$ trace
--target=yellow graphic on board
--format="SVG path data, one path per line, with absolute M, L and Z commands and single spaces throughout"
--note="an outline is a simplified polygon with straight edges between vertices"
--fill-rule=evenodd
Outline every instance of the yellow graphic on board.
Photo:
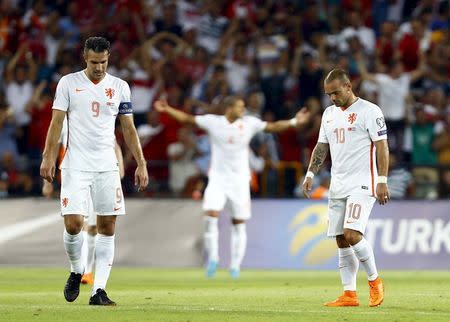
M 336 256 L 337 251 L 335 239 L 327 238 L 326 235 L 328 225 L 327 212 L 327 205 L 321 204 L 315 204 L 302 209 L 293 219 L 289 225 L 289 232 L 295 231 L 295 235 L 291 242 L 289 251 L 291 256 L 296 256 L 303 253 L 302 260 L 304 265 L 320 265 L 325 263 L 335 256 Z

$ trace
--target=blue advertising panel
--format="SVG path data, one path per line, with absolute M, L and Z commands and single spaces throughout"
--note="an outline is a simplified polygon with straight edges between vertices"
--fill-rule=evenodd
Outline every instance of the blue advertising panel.
M 326 237 L 327 223 L 327 203 L 323 201 L 289 200 L 254 200 L 252 206 L 253 217 L 247 222 L 248 240 L 247 252 L 243 262 L 243 267 L 250 268 L 279 269 L 335 269 L 337 265 L 337 253 L 335 241 Z M 366 237 L 373 246 L 377 264 L 382 269 L 450 269 L 450 201 L 393 201 L 384 206 L 374 205 L 366 231 Z M 220 220 L 220 262 L 223 267 L 228 266 L 230 255 L 230 218 L 224 213 Z

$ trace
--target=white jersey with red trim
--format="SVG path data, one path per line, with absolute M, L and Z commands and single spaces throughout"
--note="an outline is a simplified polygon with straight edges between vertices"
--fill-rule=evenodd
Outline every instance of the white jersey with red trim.
M 353 194 L 362 194 L 375 195 L 375 190 L 376 180 L 378 176 L 377 172 L 374 141 L 387 139 L 387 130 L 381 109 L 376 105 L 359 97 L 354 103 L 344 110 L 334 105 L 328 107 L 323 113 L 319 135 L 318 142 L 329 144 L 332 164 L 331 173 L 330 198 L 344 198 Z
M 244 180 L 249 182 L 250 178 L 249 157 L 249 142 L 256 133 L 265 129 L 268 124 L 253 116 L 245 116 L 236 120 L 231 124 L 225 116 L 215 115 L 207 114 L 209 115 L 196 116 L 195 121 L 198 126 L 208 132 L 211 142 L 211 161 L 209 173 L 209 178 L 222 179 L 226 182 L 236 182 L 236 180 Z
M 118 171 L 118 164 L 114 149 L 115 145 L 115 121 L 118 114 L 125 115 L 133 115 L 130 100 L 130 90 L 128 84 L 119 78 L 106 74 L 104 78 L 96 84 L 89 79 L 83 70 L 63 76 L 58 84 L 53 105 L 53 109 L 61 110 L 67 112 L 67 139 L 66 152 L 60 168 L 74 169 L 84 171 Z

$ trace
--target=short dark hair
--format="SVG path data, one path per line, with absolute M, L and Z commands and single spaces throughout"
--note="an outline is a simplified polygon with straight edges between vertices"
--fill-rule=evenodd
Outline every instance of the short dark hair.
M 330 83 L 332 81 L 336 79 L 340 80 L 345 83 L 351 82 L 350 81 L 350 79 L 348 75 L 343 69 L 337 68 L 330 71 L 325 78 L 324 82 L 326 83 Z
M 106 51 L 110 52 L 110 43 L 106 38 L 102 37 L 89 37 L 85 42 L 84 49 L 84 53 L 86 53 L 90 50 L 91 50 L 97 53 L 100 53 L 106 50 Z
M 224 110 L 235 105 L 237 101 L 241 100 L 241 97 L 237 96 L 227 96 L 222 100 L 221 104 Z

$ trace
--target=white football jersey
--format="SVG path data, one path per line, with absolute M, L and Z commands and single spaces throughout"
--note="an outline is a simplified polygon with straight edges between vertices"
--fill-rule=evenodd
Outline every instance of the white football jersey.
M 85 171 L 113 171 L 118 170 L 118 164 L 114 149 L 115 145 L 115 121 L 118 114 L 125 115 L 132 115 L 132 110 L 130 100 L 130 90 L 128 84 L 124 81 L 107 73 L 99 83 L 94 84 L 87 76 L 83 70 L 63 76 L 58 84 L 52 109 L 67 111 L 67 137 L 66 152 L 61 167 Z
M 207 131 L 210 137 L 211 145 L 211 161 L 209 173 L 210 178 L 222 179 L 227 181 L 232 180 L 250 180 L 249 157 L 249 143 L 251 139 L 256 133 L 265 129 L 267 123 L 253 116 L 245 116 L 231 123 L 224 116 L 207 114 L 209 115 L 196 116 L 195 121 L 198 126 Z
M 373 142 L 378 140 L 387 139 L 387 130 L 381 109 L 376 105 L 359 97 L 357 101 L 344 110 L 340 107 L 333 105 L 328 107 L 323 113 L 319 135 L 318 142 L 329 144 L 332 163 L 331 172 L 330 198 L 344 198 L 352 194 L 366 194 L 375 196 L 375 189 L 377 173 L 375 147 Z

